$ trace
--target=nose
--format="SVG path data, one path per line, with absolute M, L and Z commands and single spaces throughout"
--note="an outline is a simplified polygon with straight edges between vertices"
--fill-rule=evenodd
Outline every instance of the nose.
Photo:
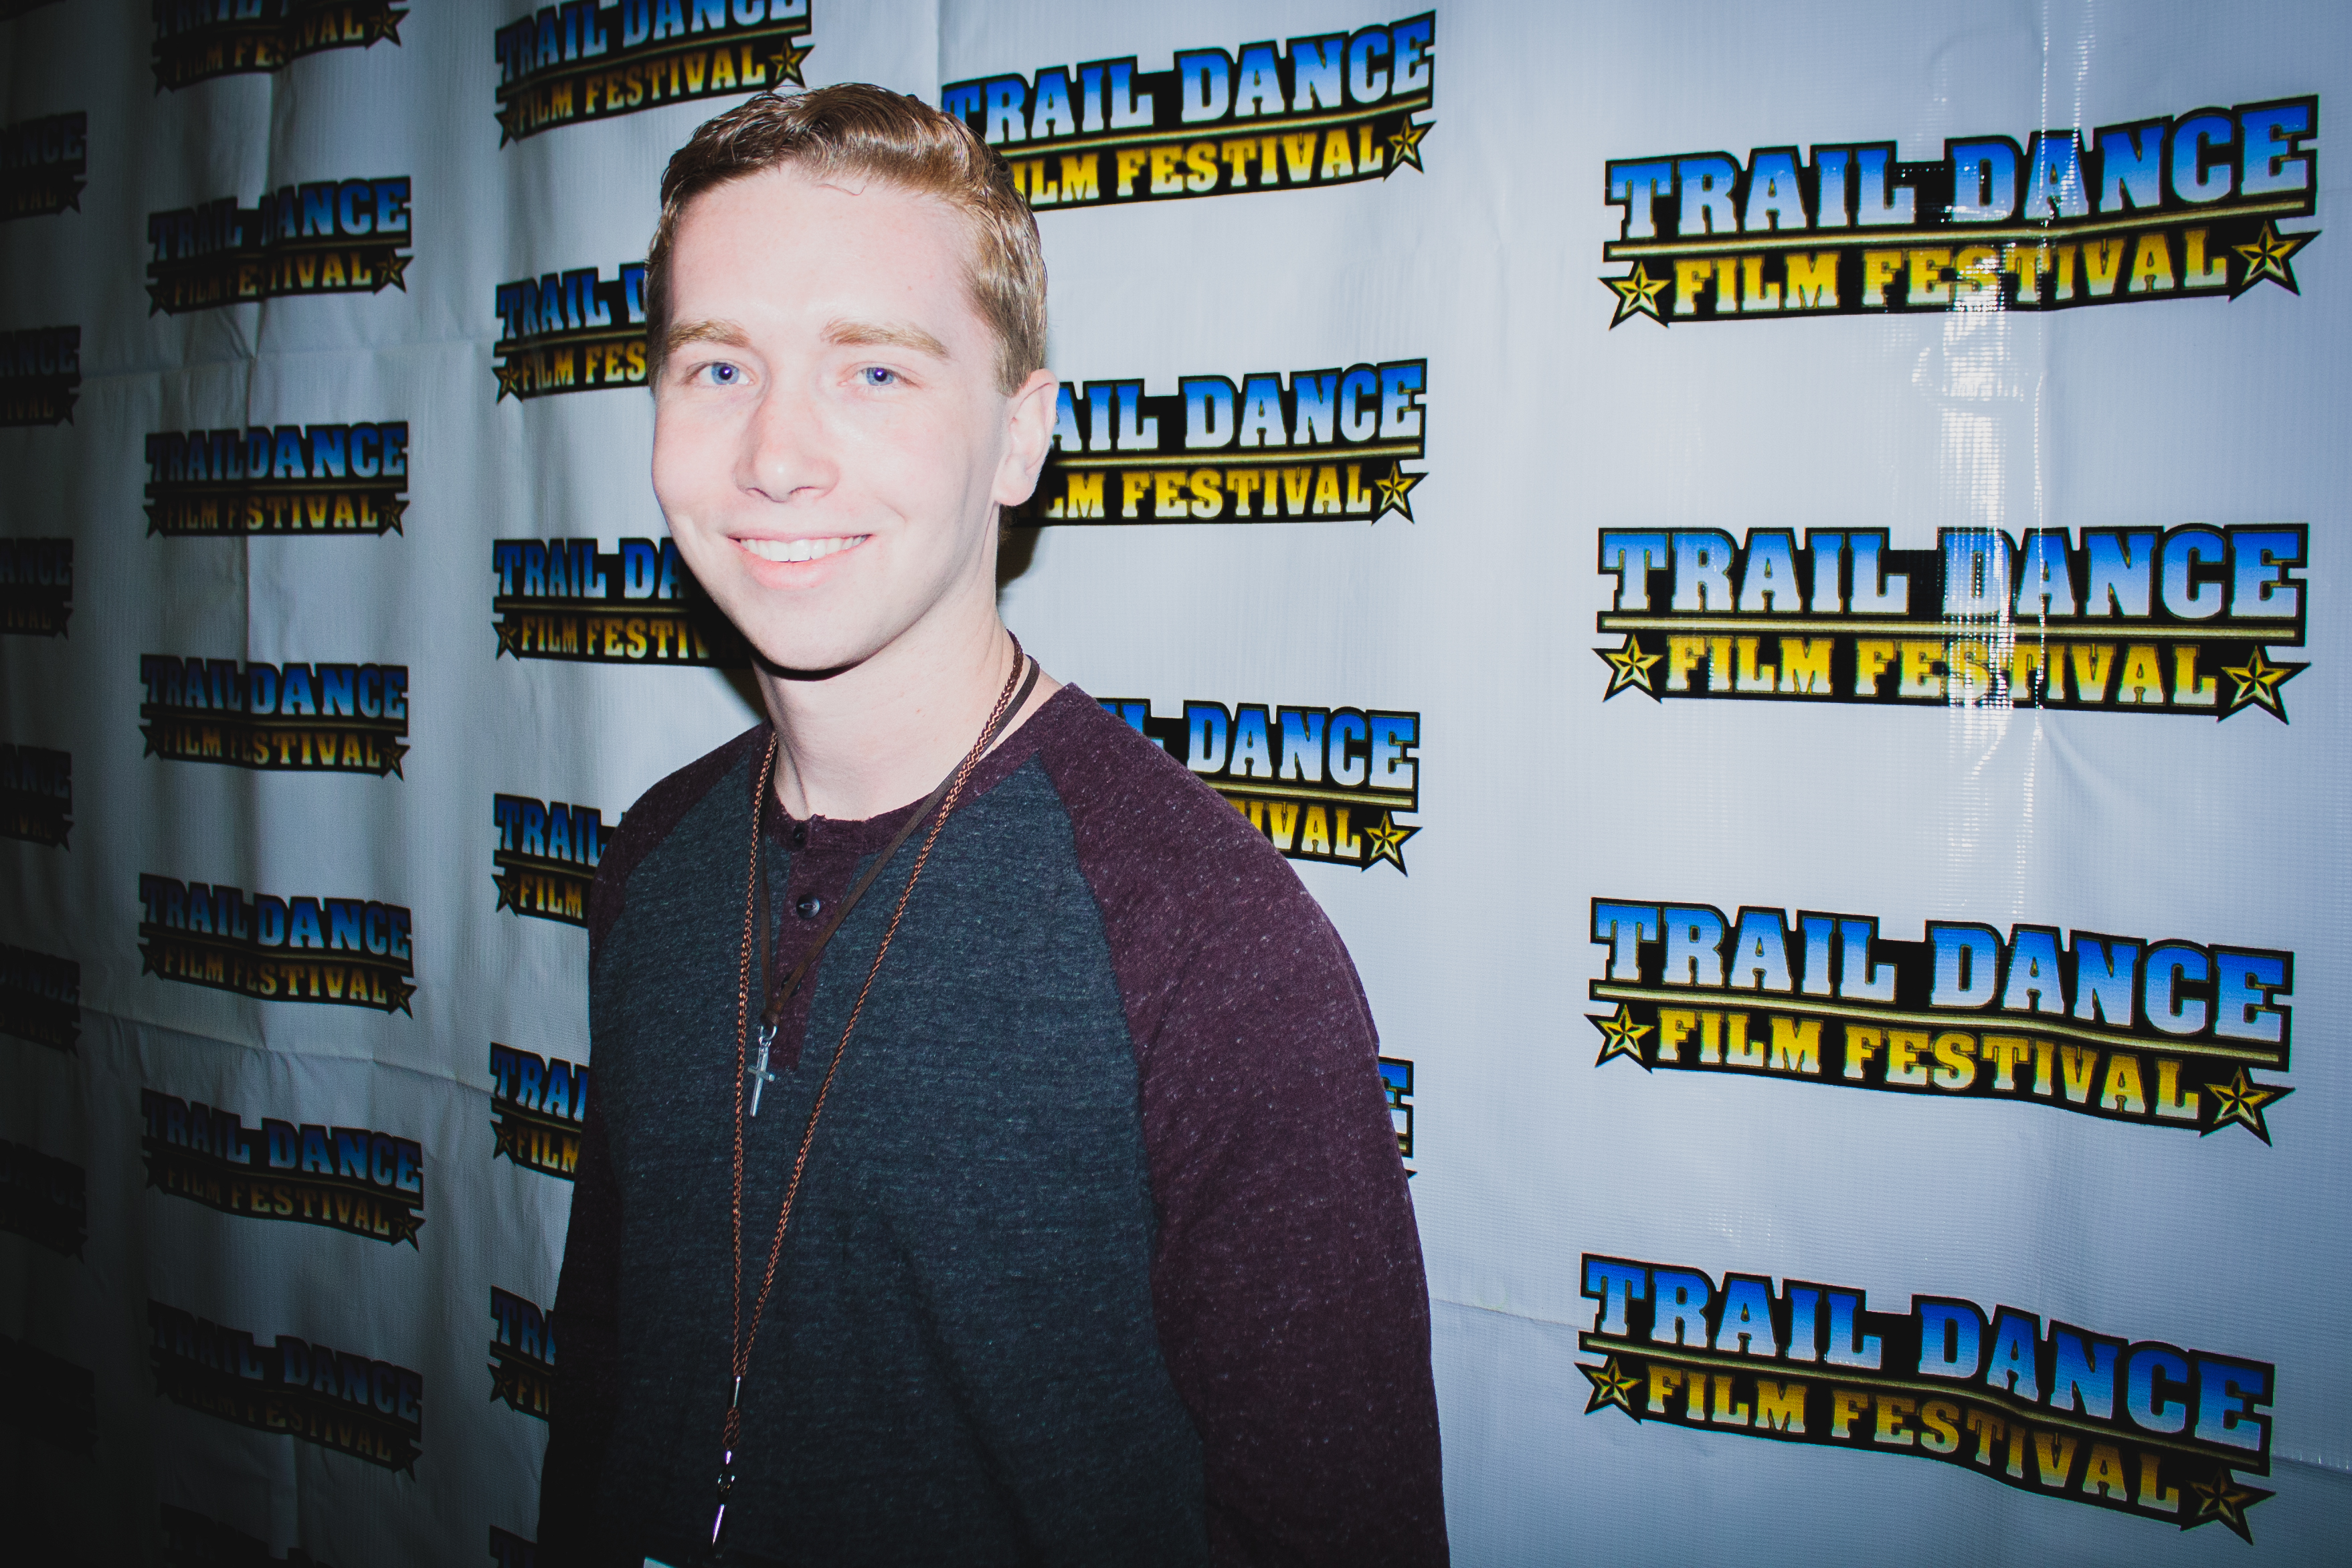
M 737 483 L 743 489 L 782 505 L 813 498 L 832 489 L 839 472 L 815 398 L 786 381 L 772 382 L 764 390 L 746 426 L 738 457 Z

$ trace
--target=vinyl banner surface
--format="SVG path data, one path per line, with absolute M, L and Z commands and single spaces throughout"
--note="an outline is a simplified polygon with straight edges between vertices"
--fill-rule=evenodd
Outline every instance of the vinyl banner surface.
M 2330 5 L 1709 5 L 898 0 L 12 0 L 0 27 L 0 1441 L 12 1545 L 43 1563 L 535 1564 L 541 1458 L 571 1369 L 552 1302 L 588 1104 L 586 894 L 621 817 L 653 783 L 756 721 L 749 654 L 681 561 L 650 488 L 645 263 L 664 162 L 698 122 L 753 92 L 871 80 L 947 109 L 1003 154 L 1038 219 L 1052 279 L 1053 450 L 1034 498 L 1006 515 L 1000 603 L 1028 647 L 1219 791 L 1297 869 L 1361 970 L 1426 1255 L 1453 1552 L 1457 1563 L 2308 1563 L 2341 1559 L 2352 1517 L 2352 1361 L 2326 1323 L 2352 1281 L 2352 951 L 2349 272 L 2329 121 L 2352 97 L 2352 21 Z

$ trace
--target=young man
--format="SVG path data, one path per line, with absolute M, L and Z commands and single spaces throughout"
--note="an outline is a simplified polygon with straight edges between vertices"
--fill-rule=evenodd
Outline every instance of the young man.
M 1003 164 L 954 119 L 878 89 L 842 87 L 751 101 L 706 124 L 669 164 L 647 277 L 656 400 L 654 485 L 687 563 L 756 651 L 768 722 L 658 784 L 624 818 L 592 906 L 592 1099 L 558 1299 L 564 1384 L 546 1452 L 540 1546 L 547 1563 L 1443 1563 L 1445 1558 L 1425 1282 L 1362 993 L 1339 940 L 1286 865 L 1217 795 L 1079 691 L 1040 676 L 997 618 L 994 577 L 999 508 L 1028 497 L 1049 444 L 1058 384 L 1044 368 L 1045 279 L 1034 224 Z

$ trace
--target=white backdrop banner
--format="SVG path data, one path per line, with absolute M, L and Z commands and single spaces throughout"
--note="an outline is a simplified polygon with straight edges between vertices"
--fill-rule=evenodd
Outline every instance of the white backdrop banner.
M 2352 21 L 2326 5 L 1657 5 L 851 0 L 6 0 L 0 53 L 0 1429 L 12 1544 L 40 1563 L 535 1563 L 539 1460 L 567 1371 L 551 1304 L 587 1102 L 584 897 L 614 823 L 650 784 L 753 721 L 742 644 L 699 603 L 650 493 L 642 267 L 663 162 L 698 121 L 752 91 L 870 79 L 957 112 L 1007 158 L 1045 235 L 1061 396 L 1052 461 L 1006 535 L 1001 602 L 1029 647 L 1218 789 L 1298 869 L 1363 971 L 1428 1257 L 1452 1539 L 1457 1562 L 2317 1563 L 2352 1531 L 2352 1360 L 2320 1319 L 2352 1284 L 2348 800 L 2352 302 L 2322 115 L 2352 89 Z

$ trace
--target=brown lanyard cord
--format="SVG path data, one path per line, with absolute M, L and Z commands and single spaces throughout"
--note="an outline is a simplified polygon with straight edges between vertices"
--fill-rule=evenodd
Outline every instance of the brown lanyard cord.
M 978 764 L 1008 720 L 1034 689 L 1040 672 L 1013 636 L 1014 666 L 971 750 L 914 813 L 845 897 L 780 991 L 769 1000 L 761 1019 L 763 1042 L 772 1040 L 784 1006 L 853 907 L 919 824 L 929 819 L 930 825 L 829 1061 L 801 1137 L 755 1301 L 748 1338 L 742 1325 L 742 1203 L 749 987 L 754 919 L 761 925 L 763 982 L 769 977 L 760 841 L 780 739 L 772 729 L 755 783 L 744 929 L 740 951 L 731 1200 L 732 1237 L 730 1396 L 723 1424 L 722 1459 L 711 1543 L 719 1540 L 734 1476 L 733 1457 L 740 1428 L 740 1387 L 772 1288 L 790 1218 L 806 1166 L 818 1121 L 851 1038 L 928 858 Z
M 772 1043 L 793 998 L 848 916 L 902 846 L 941 803 L 958 776 L 950 772 L 909 817 L 856 882 L 838 902 L 832 915 L 817 933 L 805 955 L 778 986 L 769 955 L 769 925 L 766 916 L 766 886 L 764 878 L 756 878 L 760 897 L 761 974 L 768 997 L 761 1014 L 759 1039 L 763 1047 Z M 1028 674 L 1003 713 L 1017 713 L 1034 689 L 1042 671 L 1035 664 L 1024 658 Z M 993 727 L 981 742 L 983 754 L 997 736 Z M 1003 721 L 992 716 L 992 727 Z
M 750 1115 L 756 1117 L 765 1083 L 775 1080 L 768 1070 L 772 1049 L 790 1002 L 848 916 L 917 828 L 930 819 L 956 778 L 952 771 L 912 812 L 853 886 L 838 901 L 832 915 L 816 934 L 798 964 L 779 987 L 772 959 L 767 878 L 756 873 L 752 876 L 761 952 L 759 967 L 766 1000 L 756 1033 L 759 1054 L 748 1075 L 761 1082 L 752 1091 Z M 1027 661 L 1027 674 L 1005 714 L 1019 713 L 1043 672 L 1034 661 Z M 982 747 L 983 755 L 999 732 L 992 728 Z M 765 810 L 763 794 L 758 809 Z

